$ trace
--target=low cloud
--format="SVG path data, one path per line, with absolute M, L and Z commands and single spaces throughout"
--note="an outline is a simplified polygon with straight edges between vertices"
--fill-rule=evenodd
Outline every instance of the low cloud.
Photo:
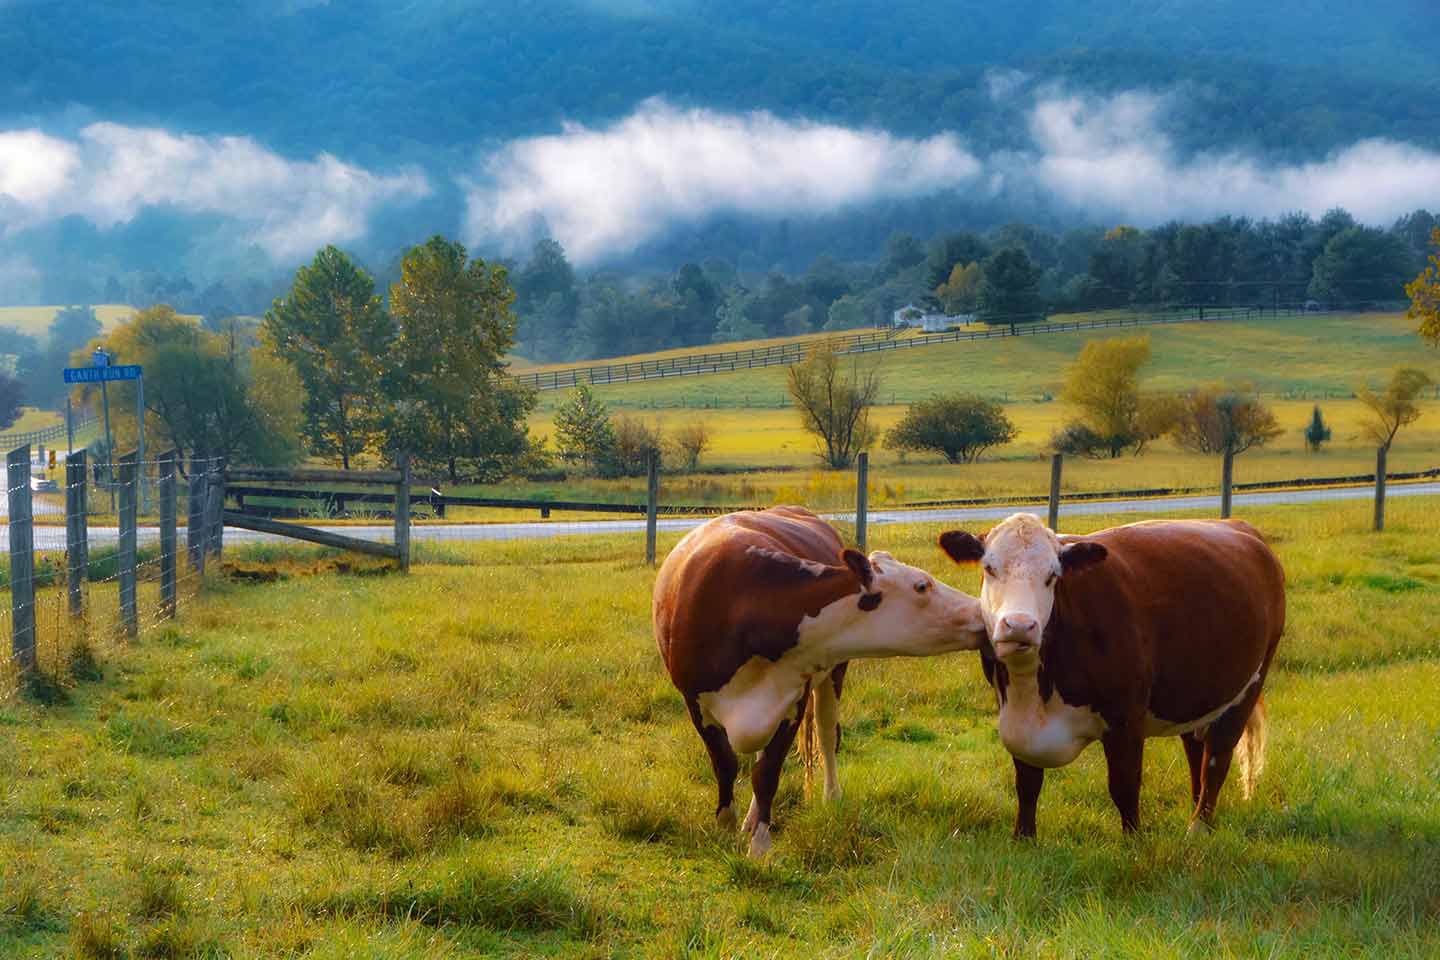
M 486 183 L 467 183 L 467 232 L 472 242 L 500 242 L 513 250 L 543 231 L 560 241 L 577 262 L 591 262 L 634 249 L 675 223 L 727 212 L 766 217 L 818 214 L 883 198 L 916 196 L 965 183 L 980 174 L 981 164 L 950 132 L 921 140 L 898 138 L 884 132 L 785 120 L 764 112 L 738 114 L 678 109 L 660 100 L 650 100 L 628 118 L 601 130 L 571 124 L 559 134 L 513 141 L 485 162 Z
M 1088 212 L 1151 224 L 1173 218 L 1197 220 L 1228 214 L 1271 218 L 1296 209 L 1317 214 L 1334 207 L 1344 207 L 1363 222 L 1386 224 L 1419 206 L 1440 204 L 1440 154 L 1393 140 L 1369 139 L 1337 151 L 1322 160 L 1301 164 L 1274 164 L 1237 151 L 1213 151 L 1182 158 L 1162 127 L 1173 104 L 1169 97 L 1134 91 L 1105 98 L 1049 95 L 1037 101 L 1029 115 L 1029 130 L 1037 152 L 1020 157 L 1007 175 L 1027 179 L 1057 199 Z
M 278 260 L 295 260 L 327 242 L 349 242 L 364 236 L 371 214 L 383 204 L 421 199 L 430 193 L 429 181 L 417 171 L 379 176 L 323 153 L 311 161 L 290 161 L 243 137 L 207 138 L 106 122 L 85 126 L 73 140 L 31 130 L 0 132 L 0 228 L 15 229 L 70 215 L 81 215 L 102 228 L 128 222 L 147 207 L 165 207 L 185 213 L 221 215 L 244 224 L 249 238 Z

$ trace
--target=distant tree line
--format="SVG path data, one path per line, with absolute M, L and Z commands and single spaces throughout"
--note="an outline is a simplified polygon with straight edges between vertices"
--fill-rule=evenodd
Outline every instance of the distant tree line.
M 518 352 L 535 361 L 555 361 L 610 357 L 675 347 L 889 324 L 895 311 L 911 304 L 924 311 L 973 315 L 992 322 L 1028 322 L 1061 311 L 1189 305 L 1276 307 L 1395 308 L 1405 300 L 1405 286 L 1424 264 L 1428 239 L 1438 220 L 1426 210 L 1416 210 L 1386 229 L 1363 226 L 1339 208 L 1317 219 L 1299 212 L 1271 220 L 1226 217 L 1202 224 L 1169 223 L 1147 230 L 1129 226 L 1081 228 L 1057 233 L 1018 222 L 984 234 L 965 231 L 940 233 L 924 241 L 907 233 L 892 234 L 876 262 L 843 262 L 823 255 L 797 276 L 776 269 L 754 276 L 719 258 L 684 263 L 672 272 L 599 270 L 581 278 L 556 240 L 542 239 L 515 271 Z

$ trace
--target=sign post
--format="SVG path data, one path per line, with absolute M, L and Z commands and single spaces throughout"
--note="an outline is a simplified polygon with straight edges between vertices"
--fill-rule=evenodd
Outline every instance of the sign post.
M 113 439 L 110 426 L 107 384 L 112 381 L 142 380 L 143 371 L 141 365 L 112 365 L 110 354 L 102 348 L 92 353 L 92 367 L 66 368 L 62 372 L 66 384 L 83 383 L 101 383 L 102 399 L 107 455 L 110 461 L 111 482 L 109 486 L 112 512 L 115 508 Z M 139 442 L 138 457 L 143 457 L 143 431 L 144 427 L 143 386 L 137 391 L 139 398 Z

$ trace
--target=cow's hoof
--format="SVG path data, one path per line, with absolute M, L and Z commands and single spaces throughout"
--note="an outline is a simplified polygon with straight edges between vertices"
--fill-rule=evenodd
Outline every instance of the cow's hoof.
M 720 829 L 728 831 L 734 831 L 738 822 L 732 806 L 727 805 L 717 811 L 716 818 L 717 823 Z
M 757 827 L 758 821 L 758 806 L 752 798 L 752 802 L 748 810 L 744 823 L 743 829 L 748 833 L 753 833 Z
M 1187 828 L 1186 835 L 1188 837 L 1204 836 L 1213 832 L 1213 826 L 1198 818 L 1191 820 Z
M 749 857 L 754 860 L 760 860 L 765 858 L 771 850 L 772 843 L 769 825 L 764 823 L 757 823 L 751 835 L 749 850 Z

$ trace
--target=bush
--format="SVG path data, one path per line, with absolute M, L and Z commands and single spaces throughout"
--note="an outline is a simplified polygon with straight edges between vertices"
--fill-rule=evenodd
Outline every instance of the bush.
M 709 430 L 704 423 L 697 420 L 676 428 L 666 441 L 667 451 L 674 469 L 692 472 L 697 469 L 701 457 L 710 444 Z
M 660 456 L 662 440 L 658 427 L 644 423 L 641 419 L 621 416 L 613 420 L 613 442 L 600 463 L 600 469 L 603 474 L 614 476 L 641 476 L 646 474 L 651 458 Z
M 1000 405 L 976 395 L 956 394 L 933 398 L 910 405 L 904 417 L 886 436 L 885 444 L 888 449 L 907 451 L 929 450 L 943 454 L 950 463 L 974 462 L 986 449 L 1007 443 L 1016 437 L 1017 430 Z

